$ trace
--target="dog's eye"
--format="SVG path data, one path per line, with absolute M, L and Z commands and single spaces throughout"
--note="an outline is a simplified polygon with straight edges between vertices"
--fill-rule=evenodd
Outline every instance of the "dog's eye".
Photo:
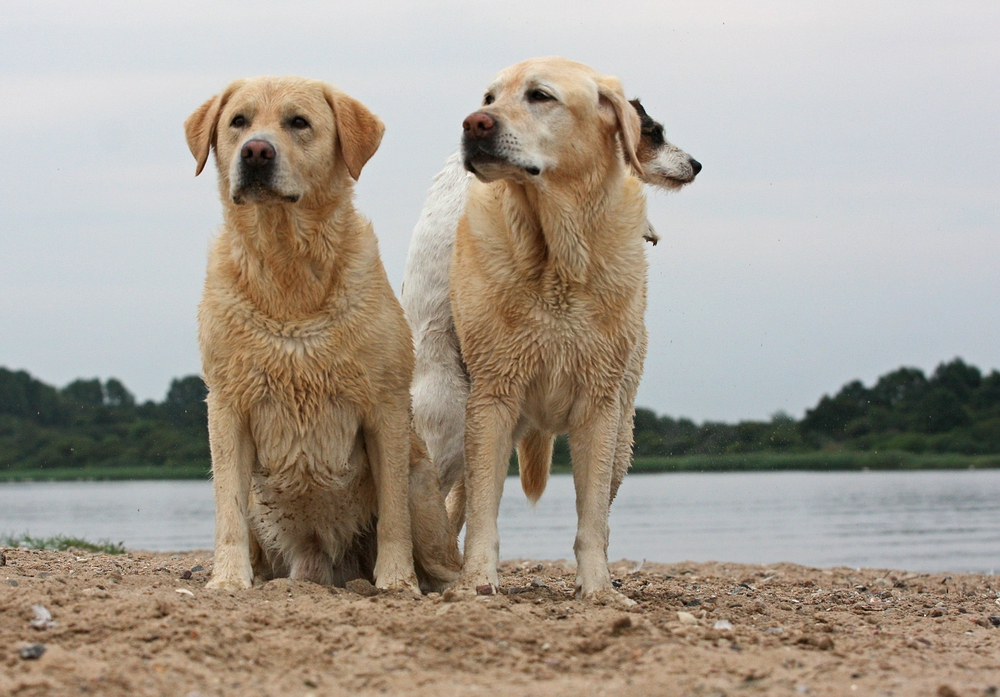
M 537 102 L 554 101 L 555 99 L 553 96 L 539 89 L 528 91 L 527 98 L 529 102 Z
M 495 98 L 493 94 L 487 93 L 484 97 L 483 101 L 484 105 L 488 105 L 492 104 L 495 100 Z
M 303 117 L 299 116 L 295 116 L 290 122 L 290 126 L 295 129 L 300 130 L 306 129 L 310 127 L 310 123 Z
M 244 128 L 247 124 L 246 118 L 242 115 L 236 115 L 232 120 L 230 125 L 234 128 Z

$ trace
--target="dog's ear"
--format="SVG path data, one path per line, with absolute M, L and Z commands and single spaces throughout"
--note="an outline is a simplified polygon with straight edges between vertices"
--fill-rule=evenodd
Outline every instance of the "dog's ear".
M 623 148 L 635 172 L 641 175 L 643 170 L 638 158 L 637 151 L 641 134 L 641 121 L 636 109 L 626 99 L 620 81 L 616 78 L 608 76 L 600 76 L 598 80 L 598 87 L 600 106 L 612 111 L 617 122 L 618 129 L 621 136 Z
M 385 128 L 381 120 L 373 114 L 359 101 L 327 85 L 324 92 L 334 114 L 341 152 L 350 174 L 354 180 L 358 180 L 362 169 L 379 147 Z
M 216 146 L 217 129 L 219 114 L 232 94 L 241 85 L 243 81 L 235 81 L 229 85 L 224 92 L 209 99 L 191 114 L 184 122 L 184 126 L 187 143 L 192 154 L 197 162 L 196 177 L 202 172 L 207 162 L 212 147 Z

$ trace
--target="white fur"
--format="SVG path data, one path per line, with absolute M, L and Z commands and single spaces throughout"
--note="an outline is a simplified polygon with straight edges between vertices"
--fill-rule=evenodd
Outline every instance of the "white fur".
M 447 493 L 462 474 L 464 466 L 464 419 L 469 386 L 452 317 L 449 274 L 458 221 L 464 211 L 471 174 L 465 170 L 457 152 L 448 159 L 443 170 L 436 176 L 410 243 L 405 270 L 401 299 L 404 311 L 413 333 L 416 359 L 411 391 L 416 429 L 426 443 L 431 460 L 436 464 L 441 477 L 442 493 Z

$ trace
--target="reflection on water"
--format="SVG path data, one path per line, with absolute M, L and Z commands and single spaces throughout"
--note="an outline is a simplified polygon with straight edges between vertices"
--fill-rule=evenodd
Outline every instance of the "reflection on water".
M 814 566 L 886 567 L 919 571 L 1000 571 L 1000 536 L 995 509 L 1000 498 L 1000 470 L 890 473 L 755 473 L 630 475 L 612 509 L 609 557 L 669 562 L 712 560 L 755 563 L 792 562 Z M 213 517 L 211 483 L 198 481 L 17 483 L 0 485 L 0 533 L 62 534 L 124 542 L 130 549 L 181 550 L 212 547 Z M 556 475 L 535 509 L 526 502 L 516 479 L 508 479 L 500 520 L 502 558 L 571 558 L 576 521 L 572 479 Z

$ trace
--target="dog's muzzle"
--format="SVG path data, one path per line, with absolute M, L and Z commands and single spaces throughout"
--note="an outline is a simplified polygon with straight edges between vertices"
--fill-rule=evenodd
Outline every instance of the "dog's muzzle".
M 483 176 L 482 166 L 497 164 L 520 167 L 532 175 L 539 175 L 540 169 L 534 166 L 523 166 L 511 161 L 509 154 L 504 152 L 502 129 L 495 117 L 488 113 L 479 111 L 472 114 L 463 121 L 462 156 L 466 170 L 478 176 Z
M 262 138 L 252 138 L 241 145 L 238 169 L 238 180 L 233 196 L 234 203 L 241 204 L 247 199 L 264 199 L 276 196 L 293 202 L 299 198 L 284 196 L 275 190 L 275 183 L 277 167 L 277 150 L 271 142 Z
M 495 118 L 484 112 L 475 112 L 466 118 L 463 123 L 462 153 L 464 166 L 468 172 L 477 173 L 475 166 L 478 163 L 492 163 L 501 161 L 496 152 L 496 136 L 499 130 Z

